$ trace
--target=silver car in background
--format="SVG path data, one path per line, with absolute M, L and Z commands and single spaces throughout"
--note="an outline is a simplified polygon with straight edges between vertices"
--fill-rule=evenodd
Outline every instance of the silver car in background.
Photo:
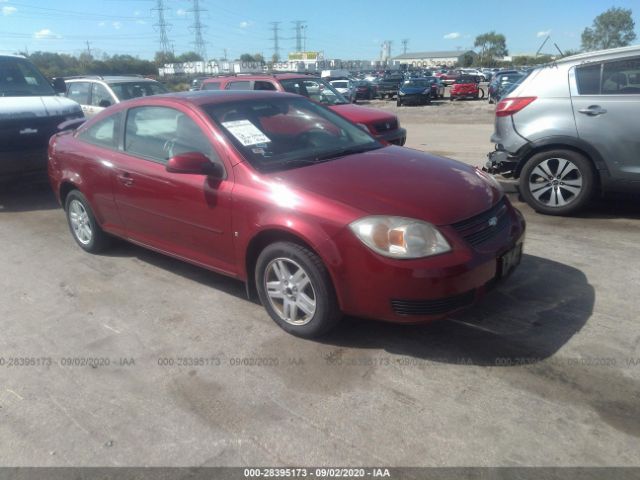
M 595 191 L 640 191 L 640 45 L 616 49 L 586 53 L 564 58 L 534 70 L 496 106 L 495 130 L 491 138 L 497 149 L 489 155 L 486 170 L 519 180 L 521 196 L 538 212 L 555 215 L 565 215 L 574 213 L 586 204 Z

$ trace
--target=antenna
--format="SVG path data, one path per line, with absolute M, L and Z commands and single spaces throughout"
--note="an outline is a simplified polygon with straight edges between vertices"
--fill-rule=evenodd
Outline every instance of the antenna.
M 164 13 L 166 9 L 165 5 L 164 0 L 157 0 L 155 8 L 151 9 L 153 11 L 157 11 L 158 17 L 158 22 L 154 25 L 158 30 L 160 34 L 160 49 L 164 54 L 168 54 L 171 51 L 169 45 L 169 41 L 167 35 L 167 31 L 170 26 L 165 20 Z
M 200 7 L 200 0 L 192 0 L 193 6 L 191 10 L 188 10 L 193 14 L 194 20 L 191 29 L 195 33 L 195 38 L 193 44 L 195 48 L 196 53 L 201 57 L 204 62 L 207 58 L 206 48 L 206 44 L 202 35 L 202 32 L 207 28 L 201 24 L 201 12 L 206 11 Z
M 269 22 L 272 26 L 273 36 L 271 39 L 274 43 L 273 42 L 274 57 L 274 61 L 279 61 L 280 57 L 279 38 L 279 24 L 282 22 Z

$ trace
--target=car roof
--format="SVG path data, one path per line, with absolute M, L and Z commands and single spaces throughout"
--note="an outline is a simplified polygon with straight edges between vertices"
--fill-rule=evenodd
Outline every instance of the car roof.
M 158 103 L 164 103 L 168 100 L 183 105 L 194 105 L 199 106 L 209 104 L 219 104 L 237 101 L 256 99 L 266 99 L 270 98 L 281 99 L 286 97 L 299 98 L 305 98 L 298 95 L 280 92 L 260 90 L 256 91 L 252 90 L 223 90 L 219 91 L 203 90 L 195 90 L 197 91 L 176 92 L 165 94 L 140 97 L 126 101 L 119 105 L 126 104 L 130 107 L 144 105 L 150 105 Z
M 559 64 L 584 61 L 584 62 L 591 61 L 603 60 L 611 58 L 625 57 L 631 54 L 635 54 L 640 55 L 640 45 L 632 45 L 634 46 L 623 47 L 612 49 L 602 50 L 582 53 L 562 58 L 552 63 Z
M 2 54 L 1 53 L 0 58 L 4 58 L 21 59 L 25 59 L 26 61 L 26 57 L 22 55 L 12 54 Z
M 289 79 L 312 78 L 320 78 L 320 75 L 299 73 L 287 73 L 261 74 L 249 74 L 227 75 L 223 75 L 206 78 L 202 83 L 210 83 L 223 80 L 245 80 L 249 81 L 254 80 L 277 79 Z
M 88 75 L 84 76 L 79 76 L 69 77 L 65 78 L 65 81 L 102 81 L 108 84 L 114 83 L 137 82 L 135 83 L 146 82 L 156 82 L 156 80 L 151 79 L 143 77 L 135 76 L 128 76 L 124 75 L 118 76 L 99 76 Z

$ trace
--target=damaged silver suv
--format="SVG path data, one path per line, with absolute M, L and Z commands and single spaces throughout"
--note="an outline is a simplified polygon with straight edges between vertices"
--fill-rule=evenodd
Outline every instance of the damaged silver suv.
M 571 56 L 533 70 L 507 97 L 500 101 L 496 109 L 495 130 L 490 140 L 496 144 L 496 150 L 490 154 L 485 170 L 518 180 L 521 196 L 538 212 L 554 215 L 566 215 L 574 213 L 584 206 L 595 191 L 640 191 L 640 45 Z

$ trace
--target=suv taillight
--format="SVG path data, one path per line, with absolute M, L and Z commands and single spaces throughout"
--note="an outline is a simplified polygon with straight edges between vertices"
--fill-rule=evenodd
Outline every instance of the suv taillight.
M 513 115 L 521 110 L 538 98 L 536 97 L 514 97 L 512 98 L 506 98 L 500 101 L 497 106 L 496 111 L 496 116 L 501 117 Z

